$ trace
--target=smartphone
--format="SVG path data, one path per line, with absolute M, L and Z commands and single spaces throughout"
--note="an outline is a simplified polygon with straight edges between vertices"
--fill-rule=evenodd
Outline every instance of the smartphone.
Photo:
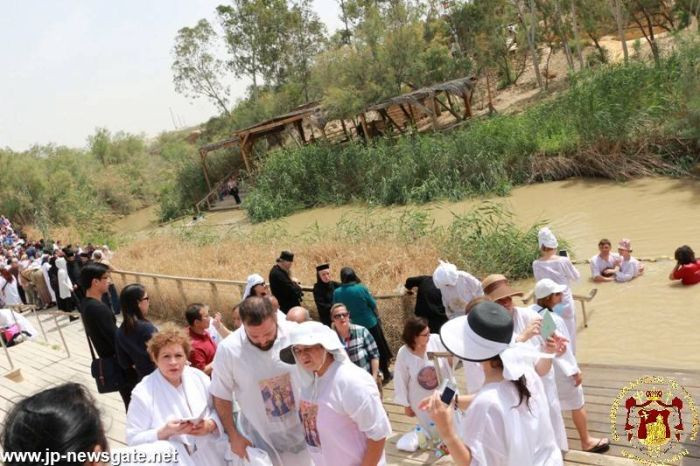
M 568 257 L 568 252 L 565 250 L 559 250 L 558 255 L 564 257 Z
M 450 405 L 456 393 L 457 388 L 456 385 L 447 379 L 445 379 L 442 383 L 439 389 L 438 389 L 441 394 L 440 397 L 441 401 L 447 405 Z
M 540 334 L 543 339 L 546 340 L 555 332 L 556 328 L 556 324 L 549 310 L 545 310 L 544 313 L 540 330 Z

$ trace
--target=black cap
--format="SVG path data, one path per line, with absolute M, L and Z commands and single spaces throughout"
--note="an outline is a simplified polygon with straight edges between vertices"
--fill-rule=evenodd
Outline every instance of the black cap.
M 294 258 L 294 254 L 292 252 L 288 251 L 285 250 L 280 253 L 280 255 L 279 259 L 282 260 L 290 262 L 293 262 Z
M 316 266 L 316 271 L 319 272 L 323 270 L 329 269 L 330 268 L 330 264 L 328 263 L 324 263 L 326 264 L 321 264 Z

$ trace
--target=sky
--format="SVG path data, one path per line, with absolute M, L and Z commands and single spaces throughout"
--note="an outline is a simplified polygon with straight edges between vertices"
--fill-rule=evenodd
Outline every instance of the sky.
M 197 125 L 218 114 L 215 107 L 204 98 L 193 100 L 176 93 L 172 82 L 172 49 L 177 31 L 184 26 L 192 26 L 203 17 L 216 24 L 215 7 L 226 0 L 60 0 L 32 0 L 20 2 L 15 0 L 5 4 L 0 19 L 0 147 L 22 152 L 35 144 L 43 145 L 50 143 L 72 147 L 85 147 L 89 136 L 99 127 L 107 127 L 111 132 L 123 131 L 152 137 L 164 130 Z M 336 30 L 340 24 L 337 0 L 313 0 L 314 8 L 330 32 Z M 247 83 L 231 77 L 229 83 L 234 97 L 243 96 Z

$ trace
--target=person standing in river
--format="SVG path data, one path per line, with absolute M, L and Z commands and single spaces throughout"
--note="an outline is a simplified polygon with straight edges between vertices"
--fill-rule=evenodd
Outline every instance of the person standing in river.
M 294 254 L 289 251 L 282 251 L 276 265 L 272 267 L 269 273 L 269 283 L 272 294 L 276 297 L 279 303 L 280 309 L 285 314 L 293 307 L 301 305 L 303 294 L 302 290 L 298 282 L 294 280 L 291 274 L 291 268 L 293 264 Z
M 550 229 L 545 227 L 539 230 L 538 235 L 538 242 L 540 249 L 540 258 L 534 261 L 532 265 L 534 277 L 536 281 L 548 278 L 561 285 L 566 285 L 566 289 L 563 292 L 562 306 L 560 306 L 560 314 L 566 325 L 571 338 L 570 344 L 572 350 L 575 354 L 576 329 L 575 304 L 570 285 L 580 279 L 580 274 L 568 257 L 556 255 L 556 250 L 558 243 L 557 239 Z
M 676 249 L 674 256 L 677 261 L 676 265 L 669 275 L 669 280 L 681 280 L 682 285 L 691 285 L 700 283 L 700 260 L 696 260 L 694 251 L 689 246 L 685 245 Z
M 615 281 L 615 268 L 619 266 L 622 259 L 619 254 L 613 253 L 611 251 L 611 243 L 609 239 L 603 238 L 598 242 L 599 253 L 590 259 L 590 265 L 592 278 L 594 282 L 598 283 Z

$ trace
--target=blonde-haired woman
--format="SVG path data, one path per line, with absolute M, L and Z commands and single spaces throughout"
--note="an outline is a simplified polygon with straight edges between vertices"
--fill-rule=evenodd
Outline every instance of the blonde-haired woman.
M 209 391 L 210 379 L 203 372 L 187 365 L 190 348 L 189 338 L 183 330 L 171 324 L 165 324 L 159 333 L 154 334 L 147 344 L 148 351 L 158 369 L 148 375 L 134 388 L 127 415 L 126 435 L 129 446 L 133 446 L 163 440 L 171 442 L 180 453 L 180 463 L 188 464 L 224 465 L 228 444 L 220 421 L 213 407 Z

